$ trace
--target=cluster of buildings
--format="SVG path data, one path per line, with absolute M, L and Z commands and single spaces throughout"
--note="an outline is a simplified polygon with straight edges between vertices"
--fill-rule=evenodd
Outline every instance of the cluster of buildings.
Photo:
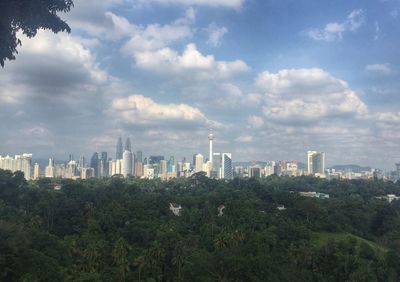
M 31 179 L 31 166 L 32 154 L 23 154 L 21 155 L 15 155 L 15 157 L 11 157 L 7 155 L 8 156 L 2 157 L 0 154 L 0 169 L 13 171 L 11 172 L 21 171 L 23 172 L 26 179 Z
M 270 161 L 263 163 L 254 163 L 243 166 L 238 165 L 234 167 L 231 153 L 225 153 L 213 152 L 214 136 L 211 132 L 208 136 L 209 146 L 208 157 L 199 153 L 194 155 L 191 162 L 184 158 L 178 162 L 172 155 L 168 159 L 160 155 L 152 155 L 144 158 L 142 151 L 133 152 L 130 137 L 123 142 L 121 137 L 117 140 L 115 158 L 110 158 L 106 152 L 94 152 L 89 161 L 82 155 L 77 161 L 71 154 L 67 163 L 56 163 L 51 157 L 47 165 L 42 171 L 38 163 L 34 164 L 32 174 L 32 154 L 24 154 L 13 157 L 8 156 L 4 157 L 0 156 L 0 169 L 24 172 L 25 179 L 37 179 L 41 177 L 52 178 L 85 179 L 117 176 L 145 178 L 150 179 L 158 178 L 165 180 L 182 177 L 189 177 L 195 173 L 203 172 L 206 176 L 216 179 L 233 179 L 233 177 L 249 177 L 262 178 L 272 175 L 285 176 L 293 176 L 312 175 L 316 177 L 332 179 L 384 179 L 397 181 L 400 177 L 400 163 L 396 164 L 396 170 L 388 176 L 381 171 L 373 169 L 355 172 L 350 170 L 341 171 L 325 168 L 325 152 L 307 151 L 307 164 L 302 164 L 295 160 L 287 161 Z
M 209 177 L 220 179 L 233 179 L 233 166 L 231 153 L 217 153 L 213 152 L 213 146 L 214 136 L 211 132 L 208 137 L 209 143 L 209 153 L 207 158 L 200 153 L 193 155 L 193 161 L 191 162 L 185 159 L 178 161 L 172 156 L 167 159 L 163 156 L 155 155 L 143 158 L 142 151 L 133 152 L 130 139 L 128 137 L 124 143 L 120 137 L 117 142 L 115 158 L 109 158 L 107 152 L 95 152 L 88 162 L 83 155 L 76 161 L 71 154 L 67 163 L 56 164 L 54 159 L 50 158 L 48 164 L 41 175 L 39 164 L 35 163 L 34 168 L 34 173 L 32 179 L 36 179 L 40 177 L 53 178 L 83 179 L 109 177 L 115 176 L 147 178 L 148 179 L 160 178 L 164 180 L 181 177 L 188 177 L 196 173 L 202 172 Z M 31 180 L 31 174 L 26 174 L 26 178 Z M 31 159 L 29 161 L 29 172 Z
M 271 175 L 285 176 L 291 176 L 312 175 L 323 178 L 327 177 L 325 166 L 325 152 L 308 151 L 307 156 L 307 167 L 300 167 L 299 162 L 295 160 L 289 161 L 284 160 L 278 161 L 269 161 L 265 164 L 261 165 L 261 164 L 254 163 L 251 165 L 246 167 L 242 166 L 236 166 L 234 171 L 234 175 L 240 177 L 254 177 L 258 178 L 267 177 Z

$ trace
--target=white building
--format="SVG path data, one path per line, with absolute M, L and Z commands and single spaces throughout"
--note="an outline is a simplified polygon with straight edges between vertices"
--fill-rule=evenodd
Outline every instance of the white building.
M 53 159 L 51 158 L 50 157 L 48 166 L 46 166 L 45 171 L 45 177 L 48 178 L 54 178 L 55 174 L 55 170 L 53 162 Z
M 325 152 L 308 151 L 307 158 L 307 170 L 309 175 L 325 176 Z
M 133 157 L 131 152 L 127 150 L 125 150 L 123 154 L 122 169 L 122 173 L 124 177 L 127 177 L 132 175 L 133 171 Z
M 203 155 L 199 154 L 195 155 L 195 162 L 194 167 L 195 165 L 195 170 L 196 174 L 198 172 L 204 171 L 204 159 Z
M 231 153 L 222 153 L 221 158 L 221 168 L 222 176 L 221 174 L 222 179 L 233 179 L 233 172 L 232 157 Z
M 175 216 L 180 216 L 180 212 L 182 208 L 181 205 L 179 205 L 175 203 L 170 203 L 170 207 L 169 208 Z
M 9 170 L 13 172 L 20 171 L 24 173 L 24 177 L 28 180 L 31 179 L 31 166 L 32 154 L 24 154 L 20 155 L 17 155 L 13 158 L 9 156 L 4 157 L 0 156 L 0 169 Z

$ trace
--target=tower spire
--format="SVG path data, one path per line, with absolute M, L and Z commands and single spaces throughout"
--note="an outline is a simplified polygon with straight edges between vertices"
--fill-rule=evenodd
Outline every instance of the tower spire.
M 209 161 L 212 162 L 213 150 L 213 142 L 215 138 L 212 132 L 212 128 L 211 130 L 210 128 L 208 137 L 209 141 Z

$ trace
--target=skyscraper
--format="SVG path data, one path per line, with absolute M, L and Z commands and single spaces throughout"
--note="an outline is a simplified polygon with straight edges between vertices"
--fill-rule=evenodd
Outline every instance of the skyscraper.
M 132 163 L 133 164 L 132 152 L 125 150 L 123 154 L 122 172 L 123 176 L 126 177 L 131 176 L 133 171 Z
M 34 172 L 33 179 L 35 180 L 39 179 L 40 175 L 40 167 L 38 163 L 35 163 L 34 166 Z
M 400 163 L 398 163 L 397 162 L 396 167 L 397 180 L 400 180 Z
M 53 178 L 55 175 L 55 170 L 53 160 L 51 157 L 49 160 L 49 163 L 47 167 L 46 165 L 45 172 L 45 177 L 48 178 Z
M 321 175 L 319 176 L 325 175 L 325 152 L 308 151 L 307 158 L 308 161 L 307 166 L 308 170 L 308 174 L 313 175 Z
M 123 157 L 123 150 L 122 139 L 123 138 L 119 137 L 116 147 L 116 159 L 119 160 L 117 159 L 122 159 Z
M 213 153 L 212 164 L 212 168 L 211 175 L 210 177 L 218 179 L 221 179 L 222 175 L 221 168 L 221 163 L 222 159 L 221 158 L 221 154 L 219 153 Z
M 100 164 L 99 155 L 96 151 L 95 153 L 93 153 L 90 163 L 90 167 L 93 168 L 94 172 L 94 177 L 98 178 L 98 177 L 102 176 L 100 174 Z
M 129 151 L 132 152 L 131 143 L 129 136 L 126 140 L 124 148 L 125 151 Z
M 196 173 L 202 171 L 204 171 L 204 167 L 203 166 L 204 162 L 204 158 L 203 155 L 199 154 L 198 153 L 195 157 L 195 171 Z
M 221 160 L 221 166 L 222 178 L 225 179 L 233 179 L 233 172 L 232 157 L 231 153 L 222 153 Z
M 143 155 L 142 151 L 138 151 L 136 152 L 135 161 L 142 162 L 143 162 Z
M 101 165 L 100 163 L 101 171 L 101 176 L 108 176 L 108 170 L 109 166 L 108 161 L 108 156 L 107 152 L 102 152 L 101 155 Z
M 207 159 L 211 162 L 214 160 L 212 160 L 213 158 L 213 144 L 214 136 L 211 131 L 209 135 L 208 134 L 209 144 L 209 159 Z

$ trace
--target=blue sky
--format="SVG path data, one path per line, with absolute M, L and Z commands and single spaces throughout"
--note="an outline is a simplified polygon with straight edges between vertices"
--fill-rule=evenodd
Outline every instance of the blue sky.
M 174 155 L 178 158 L 200 152 L 207 155 L 207 132 L 210 127 L 216 132 L 216 151 L 231 152 L 235 161 L 294 159 L 305 161 L 308 149 L 325 151 L 328 165 L 350 163 L 391 169 L 400 160 L 399 63 L 400 0 L 335 1 L 219 0 L 120 0 L 93 1 L 75 0 L 75 9 L 63 16 L 73 29 L 71 34 L 53 34 L 43 30 L 33 39 L 22 38 L 23 44 L 15 61 L 9 62 L 0 72 L 0 111 L 2 136 L 0 155 L 29 151 L 38 157 L 55 157 L 64 160 L 69 153 L 90 155 L 96 150 L 114 154 L 117 137 L 131 137 L 134 149 L 144 151 L 145 155 L 154 154 Z

